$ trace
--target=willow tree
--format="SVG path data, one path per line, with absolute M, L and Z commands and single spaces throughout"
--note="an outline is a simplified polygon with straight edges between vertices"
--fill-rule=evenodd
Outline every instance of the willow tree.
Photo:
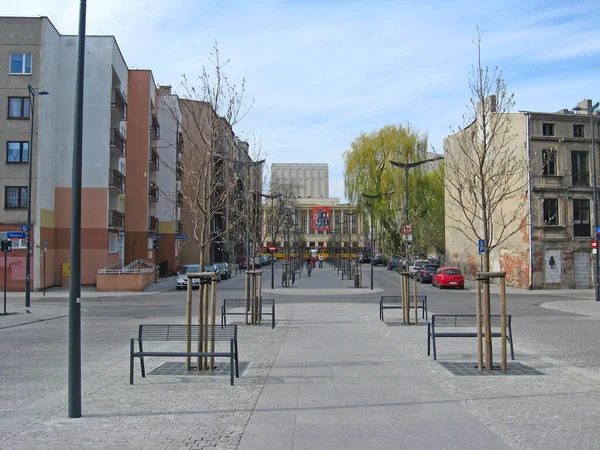
M 373 213 L 377 226 L 377 240 L 386 254 L 399 254 L 404 245 L 401 227 L 403 222 L 406 202 L 406 172 L 389 164 L 389 160 L 413 162 L 427 159 L 427 136 L 412 128 L 410 124 L 399 125 L 388 125 L 371 133 L 363 133 L 351 143 L 351 148 L 344 153 L 345 169 L 345 190 L 347 199 L 366 214 Z M 429 180 L 422 177 L 427 167 L 418 167 L 408 172 L 408 186 L 409 220 L 416 230 L 419 226 L 420 213 L 416 207 L 421 202 L 420 193 Z M 361 194 L 376 195 L 383 194 L 394 189 L 394 195 L 372 202 Z M 435 222 L 443 235 L 443 220 Z

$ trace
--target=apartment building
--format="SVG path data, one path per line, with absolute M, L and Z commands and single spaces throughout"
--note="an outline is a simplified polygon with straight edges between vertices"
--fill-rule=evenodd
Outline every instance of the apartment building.
M 21 226 L 26 224 L 29 163 L 32 163 L 31 209 L 32 223 L 32 289 L 68 283 L 68 272 L 63 272 L 63 265 L 69 262 L 73 134 L 77 55 L 77 36 L 60 35 L 48 18 L 2 17 L 0 21 L 0 97 L 8 113 L 6 119 L 0 119 L 0 139 L 7 154 L 4 163 L 0 168 L 0 187 L 4 192 L 4 204 L 0 211 L 0 221 L 3 232 L 21 231 Z M 128 73 L 126 63 L 113 36 L 88 36 L 85 49 L 94 58 L 87 58 L 85 69 L 84 99 L 82 218 L 82 284 L 95 284 L 97 269 L 118 261 L 122 255 L 125 180 L 124 176 Z M 14 251 L 10 254 L 8 266 L 8 289 L 24 291 L 25 239 L 12 238 Z M 36 96 L 32 146 L 29 141 L 30 121 L 30 97 L 28 86 L 49 94 Z
M 521 225 L 518 232 L 490 254 L 490 271 L 502 270 L 507 273 L 506 281 L 511 286 L 534 289 L 573 288 L 590 288 L 592 284 L 593 263 L 592 244 L 595 234 L 593 227 L 593 199 L 591 121 L 587 111 L 591 104 L 591 100 L 585 100 L 577 105 L 584 110 L 576 113 L 571 109 L 563 109 L 555 113 L 545 112 L 523 111 L 509 114 L 511 136 L 519 155 L 527 160 L 529 167 L 528 188 L 524 195 L 527 199 L 520 213 Z M 469 239 L 450 227 L 452 224 L 447 210 L 446 245 L 446 263 L 460 265 L 466 273 L 474 274 L 479 268 L 479 256 L 476 238 Z M 445 139 L 446 153 L 456 151 L 458 135 L 453 135 Z M 454 208 L 446 198 L 446 208 Z M 598 159 L 598 142 L 594 148 Z M 446 177 L 452 176 L 447 167 Z M 598 135 L 597 122 L 594 134 Z

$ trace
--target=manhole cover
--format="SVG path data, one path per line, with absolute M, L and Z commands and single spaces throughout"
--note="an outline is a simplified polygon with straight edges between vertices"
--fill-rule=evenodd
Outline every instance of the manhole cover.
M 192 361 L 192 370 L 186 370 L 186 365 L 185 361 L 170 361 L 163 364 L 152 371 L 148 375 L 169 375 L 182 376 L 186 375 L 195 376 L 206 376 L 210 377 L 217 376 L 230 376 L 230 365 L 229 361 L 215 361 L 215 369 L 212 371 L 199 371 L 195 369 L 196 360 L 195 357 Z M 240 361 L 238 364 L 240 376 L 243 374 L 249 363 Z
M 479 371 L 476 362 L 439 362 L 440 365 L 445 368 L 451 373 L 456 376 L 495 376 L 518 375 L 545 375 L 545 374 L 537 370 L 522 363 L 509 361 L 507 365 L 507 371 L 500 370 L 500 365 L 494 365 L 491 371 Z

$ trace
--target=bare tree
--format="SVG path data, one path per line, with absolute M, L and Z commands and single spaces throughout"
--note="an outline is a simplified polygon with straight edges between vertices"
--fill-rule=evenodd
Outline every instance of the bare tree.
M 514 94 L 509 94 L 501 72 L 498 68 L 491 70 L 481 64 L 481 32 L 475 42 L 478 52 L 477 65 L 472 67 L 469 87 L 471 94 L 468 112 L 463 115 L 463 126 L 445 141 L 445 175 L 447 208 L 446 213 L 451 220 L 448 226 L 458 231 L 470 240 L 474 237 L 485 242 L 483 257 L 483 271 L 490 271 L 490 252 L 520 230 L 527 218 L 523 213 L 526 197 L 528 166 L 522 147 L 515 140 L 515 136 L 511 131 L 511 118 L 509 114 L 514 105 Z

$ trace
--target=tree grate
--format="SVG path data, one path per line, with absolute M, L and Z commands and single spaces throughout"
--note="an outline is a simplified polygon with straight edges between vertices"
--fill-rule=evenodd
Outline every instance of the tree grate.
M 440 365 L 446 369 L 452 374 L 456 376 L 499 376 L 522 375 L 547 375 L 535 369 L 519 362 L 508 362 L 507 371 L 500 370 L 500 365 L 494 365 L 492 371 L 479 371 L 476 362 L 439 362 Z

